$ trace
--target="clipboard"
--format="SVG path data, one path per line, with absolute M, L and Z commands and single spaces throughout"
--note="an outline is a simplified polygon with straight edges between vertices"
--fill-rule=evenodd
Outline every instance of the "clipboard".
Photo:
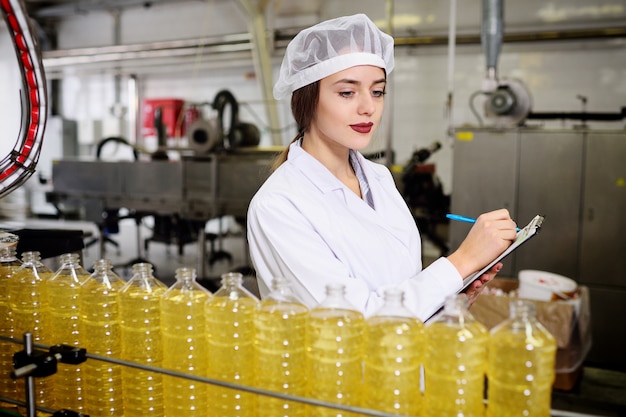
M 523 244 L 539 233 L 545 217 L 541 215 L 536 215 L 527 225 L 518 231 L 514 242 L 502 253 L 491 262 L 480 270 L 464 278 L 462 286 L 457 293 L 461 293 L 472 283 L 499 262 Z M 426 323 L 434 319 L 442 310 L 445 303 L 444 301 L 431 316 L 425 321 Z

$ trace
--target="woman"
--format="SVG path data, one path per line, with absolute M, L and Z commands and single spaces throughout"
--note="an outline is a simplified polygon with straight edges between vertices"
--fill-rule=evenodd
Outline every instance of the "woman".
M 365 159 L 359 152 L 369 144 L 381 120 L 386 89 L 386 76 L 394 69 L 393 38 L 383 33 L 363 13 L 325 21 L 299 33 L 288 45 L 274 92 L 276 98 L 281 99 L 291 94 L 292 111 L 300 133 L 277 160 L 274 171 L 251 201 L 248 212 L 248 238 L 252 262 L 256 270 L 261 296 L 266 295 L 273 276 L 287 277 L 301 300 L 311 308 L 324 299 L 326 285 L 331 282 L 345 283 L 347 299 L 367 316 L 375 312 L 382 306 L 385 287 L 394 286 L 404 289 L 406 306 L 425 321 L 447 297 L 461 289 L 462 279 L 487 264 L 505 250 L 515 238 L 515 223 L 504 209 L 481 215 L 457 251 L 422 270 L 420 236 L 407 205 L 398 191 L 389 170 L 384 166 Z M 483 284 L 493 278 L 502 265 L 498 263 L 467 290 L 470 299 L 475 298 Z

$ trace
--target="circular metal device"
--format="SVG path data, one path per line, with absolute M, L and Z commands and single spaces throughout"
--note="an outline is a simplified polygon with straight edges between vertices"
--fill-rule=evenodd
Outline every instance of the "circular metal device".
M 222 141 L 222 134 L 219 127 L 217 125 L 217 121 L 213 119 L 208 120 L 201 118 L 199 118 L 192 123 L 191 123 L 186 132 L 189 146 L 191 148 L 198 154 L 206 154 L 212 151 Z
M 490 119 L 494 119 L 494 124 L 498 127 L 508 127 L 518 125 L 523 122 L 530 112 L 532 103 L 531 95 L 525 85 L 519 79 L 504 79 L 498 82 L 498 86 L 494 91 L 490 92 L 485 103 L 485 113 Z

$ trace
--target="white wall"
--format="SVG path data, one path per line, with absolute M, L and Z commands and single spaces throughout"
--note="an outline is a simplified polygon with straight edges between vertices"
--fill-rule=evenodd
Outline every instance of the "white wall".
M 610 40 L 504 44 L 499 63 L 499 76 L 520 78 L 533 94 L 533 111 L 581 111 L 577 94 L 588 97 L 587 111 L 618 112 L 626 103 L 626 37 Z M 396 69 L 392 75 L 388 98 L 391 102 L 393 143 L 397 164 L 403 164 L 415 150 L 438 140 L 444 142 L 444 148 L 432 157 L 447 192 L 451 192 L 452 141 L 446 137 L 445 103 L 448 87 L 447 83 L 448 59 L 446 46 L 419 47 L 398 47 L 396 51 Z M 232 66 L 213 67 L 194 63 L 160 69 L 147 67 L 144 75 L 139 74 L 143 93 L 146 98 L 176 97 L 194 102 L 211 101 L 218 90 L 228 87 L 242 104 L 240 114 L 243 121 L 255 123 L 263 132 L 263 144 L 270 144 L 265 107 L 253 63 L 251 59 Z M 123 44 L 201 37 L 246 32 L 247 26 L 244 14 L 234 1 L 209 1 L 127 10 L 121 14 L 121 35 Z M 115 89 L 111 70 L 84 71 L 78 66 L 65 69 L 62 81 L 62 115 L 79 122 L 79 126 L 90 126 L 95 121 L 104 121 L 105 131 L 114 117 L 111 110 L 115 102 Z M 454 126 L 477 125 L 468 105 L 469 96 L 482 86 L 484 59 L 479 45 L 460 46 L 456 49 L 454 79 Z M 113 45 L 113 16 L 104 11 L 65 18 L 59 28 L 59 48 Z M 19 122 L 17 69 L 11 57 L 6 29 L 0 26 L 0 92 L 0 119 L 2 123 L 2 144 L 16 137 Z M 384 17 L 384 2 L 354 2 L 324 2 L 323 18 L 369 9 L 379 23 Z M 422 1 L 421 26 L 445 33 L 448 18 L 441 10 L 443 2 Z M 507 21 L 518 27 L 526 26 L 534 14 L 522 15 L 519 2 L 509 2 Z M 278 103 L 285 143 L 294 136 L 288 101 Z M 479 8 L 459 10 L 460 30 L 477 32 L 478 26 L 470 28 L 472 22 L 479 20 Z M 93 130 L 79 128 L 80 142 L 95 143 L 101 138 L 93 136 Z M 535 14 L 542 13 L 541 27 L 549 27 L 545 16 L 558 14 L 544 4 Z M 284 27 L 302 20 L 283 16 L 272 21 Z M 594 125 L 598 128 L 624 129 L 624 122 Z M 127 99 L 126 82 L 128 78 L 124 74 L 122 81 L 121 101 L 125 104 Z M 396 12 L 404 17 L 408 2 L 397 1 Z M 385 125 L 378 140 L 371 148 L 384 148 Z M 275 77 L 281 57 L 272 58 Z M 561 122 L 550 122 L 545 127 L 562 127 Z M 612 11 L 626 13 L 618 4 Z M 590 19 L 583 15 L 579 20 Z

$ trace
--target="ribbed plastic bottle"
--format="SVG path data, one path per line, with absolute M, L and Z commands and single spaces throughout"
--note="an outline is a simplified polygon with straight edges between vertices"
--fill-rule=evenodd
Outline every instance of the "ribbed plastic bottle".
M 45 282 L 49 315 L 49 329 L 46 333 L 49 337 L 50 344 L 63 344 L 77 347 L 81 347 L 79 305 L 80 286 L 90 277 L 90 273 L 81 266 L 78 253 L 67 253 L 60 256 L 61 264 L 54 276 Z M 77 365 L 58 363 L 56 374 L 50 377 L 53 381 L 53 389 L 56 406 L 82 413 L 84 409 L 84 394 L 82 370 L 85 363 Z
M 94 264 L 94 271 L 88 279 L 82 284 L 79 295 L 80 307 L 80 328 L 81 347 L 86 348 L 88 353 L 117 359 L 121 358 L 121 337 L 120 333 L 118 295 L 125 282 L 112 269 L 111 260 L 101 259 Z M 89 359 L 83 364 L 86 414 L 92 417 L 119 417 L 124 416 L 122 377 L 122 366 L 112 363 Z
M 5 247 L 0 249 L 0 335 L 7 337 L 15 337 L 21 339 L 22 335 L 15 335 L 13 331 L 13 320 L 10 307 L 9 298 L 9 282 L 21 265 L 21 261 L 17 258 L 15 246 Z M 0 396 L 9 398 L 14 400 L 18 400 L 17 393 L 16 381 L 11 378 L 10 374 L 13 369 L 13 353 L 21 348 L 20 346 L 10 342 L 0 341 Z M 0 405 L 5 406 L 6 404 L 0 402 Z
M 364 362 L 364 374 L 365 396 L 363 405 L 367 408 L 381 411 L 391 414 L 422 416 L 422 396 L 420 384 L 425 341 L 425 325 L 403 305 L 404 292 L 399 289 L 391 288 L 384 291 L 385 302 L 382 308 L 366 321 L 366 352 Z
M 164 356 L 162 364 L 164 368 L 198 376 L 206 376 L 208 363 L 207 348 L 205 337 L 206 321 L 204 309 L 206 302 L 212 297 L 211 293 L 197 282 L 196 270 L 192 268 L 177 268 L 176 273 L 176 281 L 165 293 L 161 299 L 161 326 Z M 186 379 L 164 375 L 163 379 L 164 397 L 164 410 L 166 416 L 203 417 L 207 415 L 207 384 Z
M 54 273 L 42 263 L 40 253 L 36 251 L 30 251 L 22 253 L 22 263 L 9 283 L 9 301 L 14 329 L 14 338 L 23 339 L 23 333 L 30 332 L 34 343 L 45 344 L 53 344 L 48 338 L 47 319 L 48 311 L 44 283 L 51 278 Z M 52 390 L 52 380 L 49 376 L 44 378 L 35 378 L 35 384 L 36 406 L 55 408 L 54 394 Z M 25 388 L 23 380 L 18 380 L 17 385 L 18 398 L 25 401 Z M 15 350 L 23 350 L 21 346 Z
M 487 373 L 488 381 L 488 394 L 487 417 L 523 416 L 528 417 L 546 417 L 550 415 L 552 387 L 555 377 L 555 358 L 557 346 L 555 339 L 535 317 L 535 306 L 532 302 L 517 299 L 510 302 L 510 318 L 491 329 L 489 336 L 489 348 Z
M 306 323 L 309 309 L 296 298 L 287 280 L 281 277 L 273 278 L 271 292 L 262 302 L 255 316 L 255 355 L 256 383 L 259 388 L 290 395 L 301 396 L 306 396 L 306 351 L 305 347 Z M 305 417 L 306 409 L 302 403 L 259 395 L 257 399 L 257 415 L 269 415 L 279 417 Z
M 221 276 L 221 287 L 215 292 L 213 297 L 205 303 L 205 310 L 207 321 L 206 331 L 209 360 L 208 373 L 209 377 L 245 386 L 253 386 L 256 371 L 254 367 L 254 315 L 259 303 L 258 299 L 242 286 L 243 275 L 239 273 L 226 273 Z M 208 414 L 223 417 L 256 417 L 256 396 L 253 394 L 211 385 L 208 389 Z
M 362 379 L 363 375 L 362 368 L 365 349 L 364 337 L 365 333 L 365 318 L 345 297 L 345 286 L 341 284 L 329 284 L 326 289 L 326 298 L 309 312 L 306 335 L 307 363 L 307 397 L 333 403 L 351 406 L 361 406 L 364 393 Z M 344 411 L 331 408 L 308 406 L 309 416 L 332 417 L 343 417 L 353 415 Z
M 486 327 L 474 319 L 468 310 L 468 299 L 464 294 L 447 297 L 442 315 L 426 327 L 427 345 L 424 366 L 425 379 L 424 384 L 424 415 L 432 417 L 467 417 L 484 416 L 485 411 L 484 400 L 485 375 L 486 371 L 488 334 Z
M 161 328 L 161 310 L 160 306 L 161 298 L 168 287 L 153 275 L 153 266 L 149 263 L 137 263 L 132 266 L 132 277 L 120 291 L 119 298 L 121 335 L 122 339 L 122 359 L 141 364 L 156 367 L 161 367 L 163 358 Z M 143 417 L 163 415 L 163 398 L 162 375 L 156 372 L 125 366 L 123 370 L 124 407 L 125 417 Z

